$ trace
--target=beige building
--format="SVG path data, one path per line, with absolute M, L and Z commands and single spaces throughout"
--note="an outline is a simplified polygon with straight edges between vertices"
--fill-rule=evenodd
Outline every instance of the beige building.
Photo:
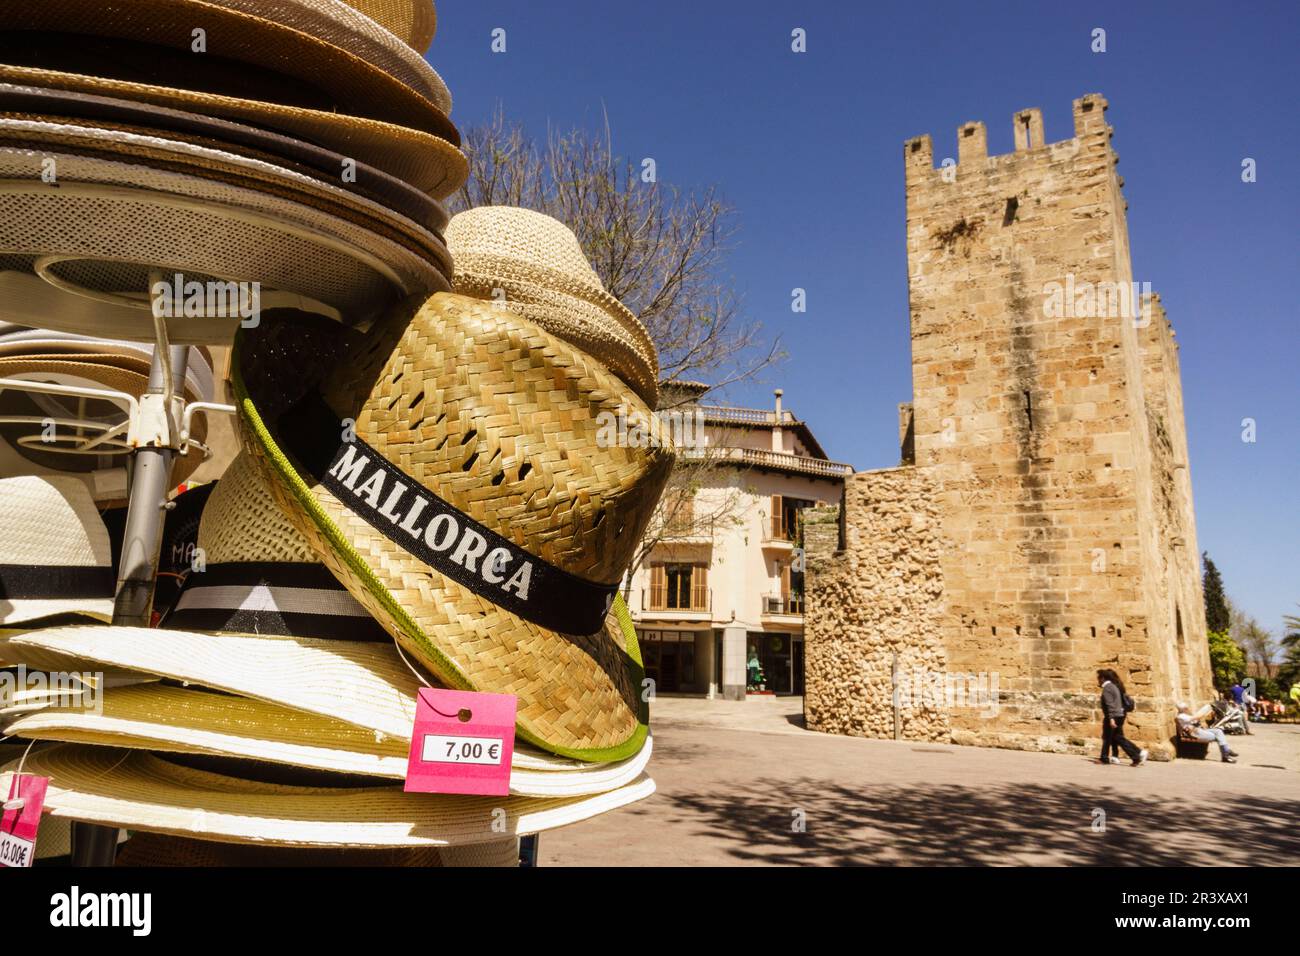
M 782 405 L 782 392 L 777 389 L 774 409 L 756 409 L 703 405 L 694 399 L 705 387 L 680 385 L 673 414 L 696 417 L 697 447 L 679 448 L 679 460 L 695 493 L 669 491 L 658 520 L 651 523 L 646 557 L 632 574 L 629 600 L 648 674 L 659 693 L 684 693 L 740 699 L 748 693 L 803 693 L 804 596 L 801 541 L 803 512 L 807 507 L 839 501 L 850 466 L 830 461 L 807 425 Z
M 900 411 L 901 467 L 856 474 L 847 480 L 842 509 L 809 516 L 806 716 L 810 727 L 831 732 L 1077 752 L 1095 751 L 1100 720 L 1095 670 L 1114 668 L 1138 702 L 1127 733 L 1159 757 L 1171 753 L 1176 699 L 1206 700 L 1211 686 L 1177 347 L 1158 297 L 1133 281 L 1123 193 L 1101 95 L 1074 101 L 1074 138 L 1047 144 L 1038 109 L 1014 116 L 1015 153 L 989 157 L 983 123 L 969 123 L 958 129 L 958 159 L 936 168 L 929 135 L 904 144 L 913 400 Z

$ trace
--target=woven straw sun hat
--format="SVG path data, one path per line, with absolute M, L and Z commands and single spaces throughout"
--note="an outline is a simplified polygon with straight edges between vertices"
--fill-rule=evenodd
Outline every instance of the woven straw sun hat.
M 113 128 L 221 150 L 270 163 L 340 187 L 382 204 L 441 236 L 449 220 L 446 208 L 427 193 L 372 166 L 309 142 L 246 124 L 125 99 L 0 83 L 0 114 L 1 118 Z M 451 179 L 457 171 L 448 166 L 443 172 Z M 437 156 L 430 156 L 430 165 L 437 165 Z M 342 175 L 351 168 L 355 176 Z
M 581 759 L 618 760 L 640 749 L 648 728 L 635 630 L 616 590 L 671 471 L 674 454 L 653 413 L 603 364 L 509 310 L 450 293 L 394 310 L 344 353 L 312 344 L 319 321 L 280 322 L 242 331 L 231 357 L 243 442 L 266 475 L 278 502 L 326 565 L 399 643 L 448 687 L 517 695 L 518 736 L 548 751 Z M 645 447 L 610 447 L 597 437 L 606 420 L 622 413 L 645 422 Z M 289 363 L 300 373 L 292 379 L 281 373 Z
M 372 19 L 421 54 L 426 53 L 436 33 L 437 22 L 435 4 L 430 0 L 347 0 L 348 5 Z
M 198 541 L 207 569 L 191 574 L 176 606 L 159 629 L 86 626 L 51 627 L 12 636 L 14 653 L 37 653 L 92 662 L 104 667 L 151 674 L 226 692 L 220 695 L 192 688 L 154 687 L 155 693 L 104 693 L 102 716 L 69 709 L 22 722 L 22 733 L 35 738 L 118 744 L 179 752 L 214 753 L 332 771 L 383 777 L 404 777 L 421 679 L 400 657 L 391 640 L 326 569 L 280 511 L 250 458 L 241 454 L 217 484 L 203 512 Z M 564 759 L 523 746 L 515 748 L 511 792 L 545 795 L 595 792 L 635 777 L 649 757 L 648 747 L 614 767 Z
M 450 195 L 463 185 L 468 175 L 468 162 L 460 149 L 442 137 L 407 127 L 351 115 L 231 95 L 177 89 L 169 85 L 116 79 L 98 75 L 14 64 L 0 49 L 0 82 L 77 96 L 132 102 L 159 110 L 199 115 L 258 128 L 357 160 L 358 168 L 369 165 L 440 200 Z
M 165 833 L 215 841 L 280 846 L 383 848 L 477 844 L 569 825 L 648 797 L 654 792 L 654 782 L 644 777 L 614 791 L 586 797 L 482 797 L 405 793 L 400 786 L 332 786 L 341 782 L 322 775 L 322 785 L 305 786 L 248 779 L 256 768 L 240 763 L 227 764 L 219 771 L 200 769 L 142 751 L 67 744 L 33 750 L 27 757 L 23 772 L 50 777 L 45 812 L 54 817 L 155 833 Z M 0 776 L 0 787 L 7 786 L 17 764 L 10 764 Z
M 192 0 L 118 0 L 87 15 L 85 0 L 43 0 L 38 4 L 11 4 L 5 14 L 6 33 L 13 39 L 5 45 L 6 57 L 23 56 L 21 63 L 94 74 L 91 69 L 109 67 L 108 76 L 127 80 L 143 75 L 204 92 L 226 93 L 236 90 L 257 93 L 254 98 L 352 114 L 423 130 L 458 144 L 459 137 L 444 108 L 451 102 L 444 89 L 433 99 L 347 49 L 266 17 L 234 9 L 233 0 L 223 4 Z M 280 0 L 267 0 L 266 4 L 282 13 L 297 5 Z M 204 48 L 196 49 L 195 29 L 203 30 Z
M 629 309 L 607 292 L 585 256 L 576 236 L 566 225 L 544 214 L 516 207 L 490 206 L 473 208 L 454 216 L 447 229 L 446 239 L 455 263 L 454 292 L 499 302 L 599 360 L 625 381 L 653 409 L 657 403 L 659 369 L 656 349 L 643 325 Z
M 274 21 L 346 50 L 390 74 L 431 101 L 445 114 L 451 114 L 451 95 L 442 79 L 422 55 L 428 45 L 418 51 L 389 28 L 342 0 L 209 0 L 214 4 Z M 414 25 L 416 15 L 409 15 L 404 22 Z M 433 4 L 426 4 L 426 10 L 433 11 Z M 402 28 L 400 16 L 394 24 Z
M 448 287 L 442 264 L 349 221 L 303 203 L 201 177 L 61 152 L 0 148 L 0 315 L 13 322 L 122 339 L 153 341 L 154 331 L 148 296 L 151 269 L 185 281 L 259 284 L 262 311 L 285 306 L 307 309 L 350 322 L 364 321 L 399 297 Z M 231 314 L 167 318 L 168 331 L 174 345 L 226 342 L 242 319 Z M 57 171 L 58 187 L 42 182 L 38 173 L 49 160 Z
M 411 738 L 390 737 L 353 725 L 253 699 L 202 690 L 154 683 L 105 689 L 96 709 L 87 709 L 73 700 L 23 713 L 7 722 L 3 732 L 26 739 L 82 743 L 150 751 L 213 755 L 357 776 L 402 780 L 406 778 Z M 510 772 L 509 793 L 524 796 L 575 796 L 607 792 L 635 781 L 647 767 L 653 748 L 649 738 L 643 748 L 630 758 L 607 764 L 569 766 L 542 753 L 519 752 Z
M 96 126 L 32 119 L 0 118 L 0 144 L 11 149 L 28 149 L 57 159 L 62 152 L 115 160 L 227 184 L 286 199 L 329 214 L 390 241 L 425 260 L 443 275 L 450 275 L 453 266 L 443 240 L 416 222 L 343 187 L 265 161 L 232 153 L 227 150 L 177 141 L 167 137 Z

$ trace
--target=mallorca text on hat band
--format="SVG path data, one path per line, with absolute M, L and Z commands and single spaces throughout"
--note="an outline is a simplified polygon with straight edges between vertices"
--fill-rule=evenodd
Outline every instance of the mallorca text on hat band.
M 546 562 L 464 513 L 411 478 L 358 437 L 340 441 L 337 420 L 318 396 L 304 400 L 287 414 L 281 423 L 286 447 L 311 475 L 379 533 L 445 576 L 508 611 L 539 626 L 564 634 L 588 635 L 600 632 L 618 587 L 587 581 Z

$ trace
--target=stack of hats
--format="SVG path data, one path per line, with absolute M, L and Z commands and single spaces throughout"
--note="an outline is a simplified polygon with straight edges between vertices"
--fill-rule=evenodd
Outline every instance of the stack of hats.
M 259 290 L 259 309 L 290 306 L 352 325 L 370 321 L 399 300 L 448 288 L 452 264 L 442 237 L 447 217 L 441 203 L 468 175 L 445 84 L 424 58 L 436 24 L 432 4 L 425 0 L 126 0 L 92 9 L 82 0 L 46 0 L 7 8 L 0 40 L 0 314 L 13 322 L 112 338 L 154 341 L 151 273 L 220 289 L 230 282 Z M 227 342 L 244 315 L 232 306 L 219 315 L 170 314 L 167 329 L 174 344 Z
M 49 777 L 46 824 L 80 820 L 133 832 L 118 862 L 135 864 L 490 865 L 517 861 L 517 837 L 583 820 L 651 795 L 648 693 L 634 630 L 618 589 L 670 473 L 674 455 L 654 416 L 658 361 L 646 329 L 602 285 L 570 230 L 541 214 L 492 207 L 449 219 L 441 204 L 468 176 L 446 86 L 424 57 L 437 27 L 431 0 L 122 0 L 90 10 L 83 0 L 44 0 L 7 10 L 0 42 L 0 320 L 0 374 L 141 394 L 150 354 L 121 340 L 154 342 L 159 318 L 173 344 L 234 344 L 231 374 L 243 450 L 214 488 L 182 495 L 189 572 L 157 629 L 112 626 L 114 511 L 124 494 L 120 410 L 59 397 L 0 394 L 0 663 L 86 674 L 83 695 L 27 693 L 0 706 L 4 733 L 25 743 L 0 778 L 9 788 L 17 771 Z M 405 792 L 419 691 L 424 685 L 514 695 L 519 707 L 507 797 Z M 628 448 L 605 441 L 610 414 L 644 420 L 650 440 Z M 192 349 L 184 399 L 212 398 L 210 356 Z M 35 418 L 53 419 L 61 444 L 29 441 Z M 158 279 L 175 286 L 172 310 L 158 310 Z M 172 480 L 182 482 L 198 459 L 180 455 Z M 178 304 L 192 286 L 206 296 L 194 311 Z
M 120 858 L 134 863 L 266 863 L 258 849 L 284 847 L 295 861 L 448 865 L 510 861 L 514 838 L 585 819 L 651 795 L 648 695 L 634 629 L 618 589 L 671 470 L 674 455 L 632 370 L 656 368 L 654 349 L 638 340 L 628 312 L 605 295 L 585 259 L 567 275 L 539 264 L 569 261 L 578 242 L 559 222 L 537 219 L 532 242 L 512 250 L 518 267 L 468 276 L 464 287 L 483 294 L 417 296 L 388 309 L 364 334 L 307 311 L 279 311 L 236 337 L 232 372 L 244 449 L 208 498 L 197 539 L 204 567 L 191 573 L 162 631 L 81 622 L 8 635 L 10 653 L 88 662 L 111 673 L 159 678 L 106 689 L 97 708 L 47 706 L 14 714 L 5 731 L 26 739 L 61 742 L 29 753 L 23 771 L 51 776 L 46 807 L 54 817 L 125 827 L 139 833 Z M 418 692 L 425 685 L 516 695 L 516 743 L 506 798 L 404 793 Z M 652 439 L 628 448 L 602 440 L 608 414 L 642 418 Z M 524 314 L 535 299 L 549 306 L 551 330 Z M 463 213 L 480 221 L 518 218 L 516 209 Z M 530 295 L 527 302 L 492 293 L 501 287 Z

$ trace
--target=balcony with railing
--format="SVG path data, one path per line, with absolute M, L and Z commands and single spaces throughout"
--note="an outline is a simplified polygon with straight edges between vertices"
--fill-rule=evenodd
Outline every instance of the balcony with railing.
M 674 589 L 666 586 L 653 586 L 642 589 L 641 611 L 652 612 L 668 617 L 686 619 L 706 618 L 711 614 L 712 590 L 703 586 L 682 587 Z
M 802 593 L 793 592 L 787 594 L 763 595 L 761 614 L 762 618 L 802 618 L 805 611 L 805 597 Z
M 724 463 L 742 466 L 765 468 L 787 473 L 797 473 L 820 477 L 843 479 L 853 474 L 853 466 L 828 460 L 760 449 L 738 447 L 726 448 L 688 448 L 678 448 L 678 458 L 686 460 L 707 460 L 720 464 Z

